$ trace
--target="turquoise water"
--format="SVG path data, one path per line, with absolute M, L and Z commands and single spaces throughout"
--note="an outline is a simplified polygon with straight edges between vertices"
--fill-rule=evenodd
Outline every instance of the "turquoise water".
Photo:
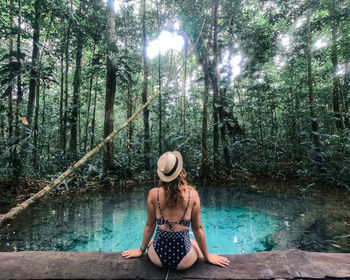
M 46 201 L 31 208 L 16 220 L 7 228 L 0 231 L 0 251 L 44 250 L 61 251 L 122 251 L 140 246 L 147 215 L 146 210 L 146 200 L 149 187 L 137 187 L 126 193 L 116 193 L 94 196 L 83 196 L 72 200 Z M 205 230 L 208 248 L 210 252 L 224 254 L 248 253 L 270 249 L 265 246 L 266 237 L 286 226 L 294 215 L 280 207 L 288 203 L 283 199 L 254 192 L 225 187 L 207 187 L 204 192 L 200 190 L 202 204 L 201 211 L 201 218 Z M 297 205 L 293 200 L 289 200 L 293 205 Z M 190 235 L 194 238 L 191 228 Z
M 207 243 L 210 252 L 224 254 L 247 253 L 266 250 L 262 242 L 264 237 L 281 228 L 281 222 L 273 215 L 259 211 L 250 210 L 242 207 L 228 206 L 218 208 L 202 206 L 201 216 L 206 235 Z M 121 251 L 133 248 L 138 248 L 142 240 L 142 236 L 147 214 L 145 210 L 137 207 L 120 212 L 114 211 L 109 211 L 103 216 L 102 225 L 97 228 L 93 235 L 81 242 L 79 236 L 73 237 L 80 241 L 74 243 L 70 250 L 73 251 Z M 194 238 L 192 230 L 190 228 L 190 237 Z

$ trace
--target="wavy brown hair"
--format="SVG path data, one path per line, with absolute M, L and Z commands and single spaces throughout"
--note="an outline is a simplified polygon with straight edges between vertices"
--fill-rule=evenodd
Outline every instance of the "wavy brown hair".
M 165 182 L 161 180 L 159 180 L 159 184 L 158 182 L 159 187 L 164 187 L 165 192 L 165 196 L 168 206 L 174 207 L 175 206 L 183 202 L 183 197 L 181 192 L 180 185 L 187 185 L 187 179 L 186 181 L 187 174 L 184 168 L 180 173 L 177 177 L 177 178 L 170 182 Z

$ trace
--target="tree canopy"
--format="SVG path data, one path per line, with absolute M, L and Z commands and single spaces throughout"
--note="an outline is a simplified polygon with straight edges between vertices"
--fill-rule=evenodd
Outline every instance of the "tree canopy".
M 223 179 L 259 177 L 268 178 L 297 178 L 329 185 L 350 188 L 350 122 L 349 118 L 350 56 L 350 6 L 347 0 L 273 0 L 204 0 L 182 1 L 154 0 L 0 0 L 0 120 L 0 176 L 5 178 L 24 176 L 54 176 L 64 171 L 133 114 L 145 101 L 161 89 L 162 94 L 149 105 L 142 116 L 134 120 L 100 153 L 90 160 L 79 172 L 85 176 L 112 177 L 125 180 L 152 178 L 158 157 L 167 150 L 178 150 L 183 154 L 187 171 L 202 178 Z

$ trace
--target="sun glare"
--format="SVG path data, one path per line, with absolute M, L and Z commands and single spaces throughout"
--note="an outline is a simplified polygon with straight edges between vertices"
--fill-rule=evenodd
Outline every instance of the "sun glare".
M 162 31 L 158 37 L 154 40 L 149 42 L 149 44 L 147 50 L 147 56 L 152 59 L 152 58 L 156 57 L 159 53 L 163 54 L 167 51 L 171 49 L 173 49 L 177 51 L 181 51 L 184 45 L 184 38 L 174 33 L 172 33 L 168 31 Z
M 241 71 L 241 69 L 240 65 L 242 62 L 242 55 L 239 53 L 232 56 L 231 54 L 231 58 L 228 50 L 226 50 L 223 55 L 221 62 L 222 63 L 218 65 L 219 72 L 223 72 L 224 69 L 230 66 L 232 70 L 232 74 L 231 79 L 232 80 L 239 75 L 240 75 Z M 223 74 L 224 76 L 227 74 Z
M 321 38 L 319 39 L 313 44 L 316 49 L 320 49 L 326 47 L 327 45 L 328 44 L 326 39 L 325 38 Z
M 114 3 L 114 12 L 117 13 L 121 10 L 122 6 L 122 0 L 115 0 Z M 107 5 L 108 0 L 103 0 L 103 2 Z

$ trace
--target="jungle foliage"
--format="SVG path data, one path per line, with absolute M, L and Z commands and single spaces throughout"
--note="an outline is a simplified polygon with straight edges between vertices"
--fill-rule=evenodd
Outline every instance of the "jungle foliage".
M 84 178 L 93 177 L 123 180 L 141 180 L 153 177 L 158 156 L 168 150 L 178 150 L 183 154 L 187 171 L 193 176 L 212 179 L 261 177 L 266 178 L 301 179 L 309 182 L 350 188 L 350 95 L 350 6 L 348 0 L 236 0 L 204 0 L 182 1 L 155 0 L 72 0 L 0 0 L 0 177 L 55 177 L 90 150 L 158 90 L 163 93 L 151 103 L 147 110 L 118 135 L 103 153 L 99 153 L 77 172 Z M 164 29 L 182 37 L 185 43 L 181 52 L 171 49 L 153 58 L 147 57 L 147 47 Z

